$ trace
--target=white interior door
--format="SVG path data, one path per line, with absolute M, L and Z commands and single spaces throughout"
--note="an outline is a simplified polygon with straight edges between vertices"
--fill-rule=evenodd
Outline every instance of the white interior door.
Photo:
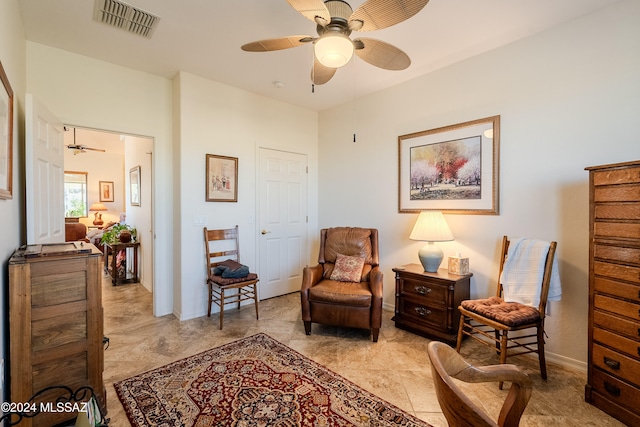
M 64 131 L 62 122 L 34 98 L 31 94 L 26 94 L 26 182 L 27 244 L 64 242 L 65 237 L 64 230 L 63 186 L 64 172 Z
M 307 259 L 307 156 L 302 154 L 260 148 L 260 169 L 259 182 L 260 189 L 259 217 L 260 233 L 260 298 L 264 299 L 282 295 L 300 290 L 302 271 Z

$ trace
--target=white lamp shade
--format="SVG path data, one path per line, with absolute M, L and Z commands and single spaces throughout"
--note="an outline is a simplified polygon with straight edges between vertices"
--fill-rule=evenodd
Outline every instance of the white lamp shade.
M 342 34 L 331 34 L 321 37 L 316 41 L 314 49 L 315 55 L 319 62 L 323 65 L 330 68 L 338 68 L 347 64 L 353 56 L 354 49 L 353 42 L 346 36 Z
M 432 242 L 450 241 L 455 240 L 442 213 L 438 211 L 422 211 L 418 217 L 410 236 L 410 239 L 414 240 L 427 241 L 428 243 L 420 249 L 418 255 L 421 263 L 426 272 L 436 272 L 441 264 L 443 257 L 443 253 L 441 249 Z
M 422 211 L 419 216 L 409 237 L 412 240 L 416 240 L 432 242 L 450 241 L 455 240 L 441 211 Z

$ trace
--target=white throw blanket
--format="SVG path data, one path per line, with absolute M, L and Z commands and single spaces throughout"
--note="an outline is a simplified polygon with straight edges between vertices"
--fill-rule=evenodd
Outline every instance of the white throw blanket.
M 539 306 L 541 289 L 545 266 L 546 257 L 550 246 L 550 242 L 523 238 L 511 238 L 507 256 L 504 264 L 501 279 L 504 300 L 508 302 L 517 302 L 535 307 Z M 560 301 L 562 292 L 557 263 L 557 256 L 554 255 L 548 297 L 549 301 Z

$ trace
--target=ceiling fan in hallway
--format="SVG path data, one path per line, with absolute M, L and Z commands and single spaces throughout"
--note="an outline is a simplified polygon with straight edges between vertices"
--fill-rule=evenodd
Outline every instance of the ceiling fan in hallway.
M 86 153 L 87 151 L 106 152 L 106 150 L 102 149 L 95 148 L 89 147 L 85 145 L 76 143 L 76 128 L 73 129 L 74 134 L 73 139 L 73 144 L 66 145 L 67 149 L 71 150 L 73 151 L 73 155 L 81 154 L 82 153 Z M 65 130 L 67 130 L 66 127 Z
M 367 0 L 354 11 L 345 0 L 287 0 L 290 5 L 305 17 L 315 22 L 318 36 L 298 35 L 255 41 L 243 45 L 240 49 L 250 52 L 268 52 L 296 47 L 310 43 L 314 44 L 314 63 L 312 68 L 311 77 L 313 83 L 319 85 L 327 83 L 334 75 L 337 69 L 347 64 L 354 53 L 367 63 L 386 70 L 404 70 L 412 63 L 409 56 L 397 47 L 376 39 L 360 37 L 352 40 L 349 36 L 354 31 L 362 32 L 383 29 L 407 20 L 422 10 L 429 0 Z

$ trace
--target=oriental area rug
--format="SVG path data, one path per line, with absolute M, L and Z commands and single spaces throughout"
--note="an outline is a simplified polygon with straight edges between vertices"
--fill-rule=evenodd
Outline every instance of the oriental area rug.
M 413 427 L 431 427 L 424 422 L 366 391 L 344 378 L 293 350 L 265 334 L 257 334 L 195 355 L 116 383 L 114 387 L 132 425 L 136 427 L 158 426 L 213 427 L 231 426 L 244 427 L 295 427 L 299 426 L 380 427 L 394 426 Z

